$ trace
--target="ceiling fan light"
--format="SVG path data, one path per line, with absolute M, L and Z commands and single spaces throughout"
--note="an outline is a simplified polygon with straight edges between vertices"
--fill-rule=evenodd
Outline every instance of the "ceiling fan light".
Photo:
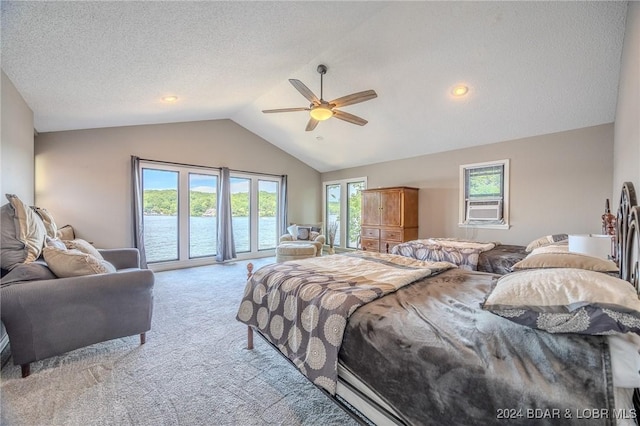
M 332 115 L 333 117 L 333 111 L 325 106 L 321 105 L 315 107 L 311 109 L 310 114 L 312 118 L 318 121 L 323 121 L 329 119 Z

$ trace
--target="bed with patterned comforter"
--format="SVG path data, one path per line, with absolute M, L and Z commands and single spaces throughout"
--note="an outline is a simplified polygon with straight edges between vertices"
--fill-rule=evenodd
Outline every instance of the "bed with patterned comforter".
M 511 266 L 526 257 L 527 253 L 524 246 L 512 245 L 504 245 L 494 242 L 481 242 L 461 239 L 447 238 L 429 238 L 409 241 L 393 246 L 390 253 L 424 261 L 445 261 L 453 263 L 462 269 L 504 274 L 511 272 Z
M 358 252 L 347 255 L 337 255 L 269 265 L 258 270 L 248 281 L 237 319 L 258 331 L 316 385 L 334 395 L 338 361 L 398 413 L 406 424 L 530 424 L 532 420 L 545 424 L 613 424 L 607 419 L 576 419 L 575 412 L 586 407 L 612 410 L 614 406 L 609 354 L 604 338 L 595 336 L 554 335 L 519 325 L 481 309 L 480 305 L 498 275 L 462 270 L 447 263 L 424 262 L 396 255 Z M 534 418 L 541 413 L 554 417 Z

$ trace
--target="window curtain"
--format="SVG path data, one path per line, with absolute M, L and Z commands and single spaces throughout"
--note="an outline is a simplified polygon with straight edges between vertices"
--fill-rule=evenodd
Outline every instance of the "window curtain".
M 136 156 L 131 156 L 132 191 L 133 226 L 133 246 L 139 250 L 140 258 L 140 268 L 147 268 L 147 264 L 144 240 L 144 224 L 143 217 L 144 211 L 142 193 L 142 180 L 140 166 L 140 158 Z
M 280 202 L 279 207 L 280 209 L 279 214 L 281 222 L 280 223 L 280 234 L 285 234 L 289 225 L 287 214 L 288 210 L 287 193 L 287 175 L 282 175 L 280 182 Z
M 226 166 L 220 169 L 220 191 L 217 202 L 218 228 L 218 235 L 216 260 L 219 262 L 236 258 L 235 244 L 234 243 L 232 221 L 231 201 L 230 178 L 230 171 Z

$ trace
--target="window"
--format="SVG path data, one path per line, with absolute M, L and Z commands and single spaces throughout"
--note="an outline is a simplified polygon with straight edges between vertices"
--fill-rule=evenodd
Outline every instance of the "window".
M 329 225 L 335 222 L 337 226 L 336 236 L 334 242 L 334 247 L 351 248 L 358 248 L 359 237 L 360 233 L 361 209 L 361 191 L 366 188 L 366 178 L 357 178 L 327 182 L 323 183 L 324 188 L 323 195 L 323 205 L 325 228 L 325 233 Z
M 218 169 L 183 165 L 166 164 L 149 161 L 141 161 L 142 188 L 144 211 L 143 219 L 145 246 L 148 264 L 164 264 L 178 267 L 212 263 L 217 251 L 217 196 L 220 183 Z M 231 199 L 234 240 L 238 258 L 248 258 L 272 254 L 278 242 L 279 229 L 280 177 L 249 173 L 231 172 Z
M 509 225 L 509 159 L 491 162 L 460 165 L 460 202 L 459 213 L 460 221 L 459 226 L 479 227 L 499 229 L 508 229 Z

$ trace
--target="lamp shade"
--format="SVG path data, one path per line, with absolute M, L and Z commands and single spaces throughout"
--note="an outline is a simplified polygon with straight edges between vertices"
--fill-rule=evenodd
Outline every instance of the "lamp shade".
M 610 259 L 612 252 L 612 236 L 608 235 L 592 234 L 587 234 L 583 235 L 569 235 L 569 251 L 571 252 L 585 254 L 587 255 L 604 259 Z
M 334 114 L 332 110 L 327 107 L 323 105 L 319 105 L 317 106 L 312 108 L 310 112 L 311 118 L 312 116 L 315 120 L 322 121 L 326 120 L 329 118 Z

